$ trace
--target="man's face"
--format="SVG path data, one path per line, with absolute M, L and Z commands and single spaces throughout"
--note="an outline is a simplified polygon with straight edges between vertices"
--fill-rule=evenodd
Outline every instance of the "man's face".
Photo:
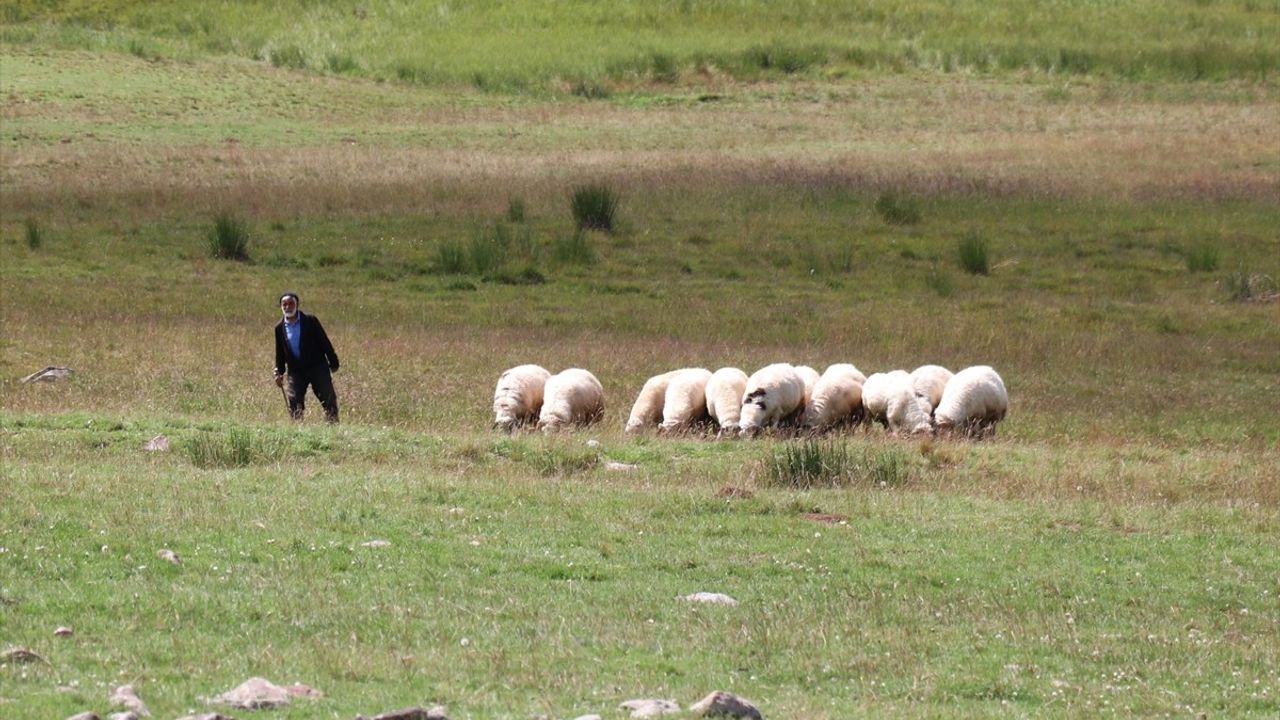
M 281 307 L 283 314 L 287 317 L 291 318 L 295 316 L 297 309 L 297 300 L 291 296 L 286 296 L 281 299 Z

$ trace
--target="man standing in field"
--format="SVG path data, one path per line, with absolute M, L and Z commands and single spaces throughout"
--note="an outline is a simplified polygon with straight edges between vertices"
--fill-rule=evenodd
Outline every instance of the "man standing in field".
M 301 420 L 304 414 L 306 389 L 310 386 L 324 409 L 326 420 L 331 423 L 338 423 L 338 404 L 330 373 L 339 370 L 339 360 L 319 318 L 300 312 L 298 294 L 286 291 L 279 297 L 283 318 L 275 327 L 275 383 L 284 389 L 290 415 L 294 420 Z

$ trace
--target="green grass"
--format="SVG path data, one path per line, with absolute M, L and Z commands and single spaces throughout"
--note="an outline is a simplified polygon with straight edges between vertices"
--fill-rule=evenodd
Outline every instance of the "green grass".
M 0 667 L 0 716 L 59 717 L 106 708 L 107 686 L 132 681 L 157 717 L 179 717 L 252 675 L 318 686 L 326 697 L 279 712 L 292 718 L 346 717 L 441 701 L 455 718 L 616 716 L 621 700 L 671 696 L 686 706 L 718 687 L 752 698 L 772 718 L 1206 715 L 1269 718 L 1280 712 L 1280 644 L 1277 637 L 1280 428 L 1271 398 L 1280 372 L 1274 282 L 1280 250 L 1274 79 L 1263 4 L 983 4 L 879 2 L 791 9 L 777 4 L 7 3 L 0 29 L 0 288 L 0 649 L 24 645 L 50 662 Z M 650 375 L 679 366 L 756 368 L 779 359 L 815 366 L 852 361 L 867 373 L 928 363 L 996 366 L 1011 391 L 1011 412 L 992 442 L 904 441 L 861 426 L 814 440 L 623 437 L 633 395 Z M 524 362 L 592 369 L 606 387 L 605 421 L 561 436 L 490 433 L 492 385 L 502 369 Z M 296 289 L 336 342 L 343 425 L 289 421 L 269 368 L 281 289 Z M 578 231 L 566 201 L 585 177 L 627 199 L 611 234 Z M 216 261 L 199 242 L 227 207 L 253 229 L 253 263 Z M 987 277 L 956 270 L 957 237 L 999 241 Z M 67 380 L 22 385 L 16 379 L 51 363 L 75 369 Z M 728 593 L 737 607 L 694 606 L 676 598 L 701 590 Z M 1191 267 L 1201 242 L 1229 272 Z M 172 439 L 169 453 L 141 449 L 157 433 Z

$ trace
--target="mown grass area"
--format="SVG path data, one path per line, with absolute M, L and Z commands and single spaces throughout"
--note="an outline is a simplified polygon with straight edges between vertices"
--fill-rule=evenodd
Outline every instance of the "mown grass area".
M 613 86 L 710 82 L 799 75 L 834 77 L 921 69 L 946 73 L 1034 72 L 1063 77 L 1102 75 L 1135 79 L 1266 79 L 1280 68 L 1274 9 L 1257 0 L 1164 3 L 1151 0 L 1106 5 L 1082 0 L 1040 6 L 1012 0 L 955 2 L 886 0 L 807 3 L 802 7 L 766 2 L 658 2 L 622 4 L 595 0 L 550 4 L 530 1 L 449 3 L 396 1 L 247 3 L 19 2 L 6 3 L 1 38 L 8 42 L 126 52 L 147 60 L 224 55 L 244 57 L 294 70 L 427 84 L 468 84 L 485 91 L 574 93 L 587 97 L 607 96 Z
M 1280 203 L 1279 94 L 1249 4 L 1056 4 L 1053 28 L 1022 4 L 984 4 L 984 21 L 1031 13 L 998 43 L 984 29 L 983 62 L 958 55 L 979 15 L 963 4 L 862 4 L 880 39 L 837 33 L 850 10 L 832 3 L 798 18 L 771 4 L 636 5 L 150 4 L 86 2 L 5 5 L 0 55 L 0 650 L 24 645 L 49 662 L 0 666 L 0 717 L 61 717 L 106 706 L 107 686 L 133 681 L 157 717 L 178 717 L 253 674 L 320 687 L 327 697 L 277 714 L 328 719 L 444 701 L 455 718 L 619 716 L 619 701 L 648 695 L 691 703 L 717 687 L 749 697 L 771 718 L 1171 715 L 1270 717 L 1280 711 L 1280 590 L 1273 539 L 1280 527 L 1280 424 L 1273 409 L 1280 369 Z M 867 373 L 928 363 L 995 365 L 1011 390 L 1011 411 L 994 442 L 900 441 L 860 427 L 815 441 L 772 437 L 756 442 L 622 436 L 627 409 L 646 377 L 681 365 L 757 367 L 781 360 L 816 366 L 851 360 Z M 492 385 L 503 368 L 526 362 L 593 369 L 607 390 L 605 423 L 558 437 L 490 432 Z M 341 427 L 289 423 L 270 373 L 278 293 L 290 288 L 324 321 L 340 355 Z M 425 55 L 467 37 L 477 50 L 545 32 L 575 42 L 506 45 L 501 68 L 455 51 L 421 74 Z M 1033 53 L 1063 45 L 1072 22 L 1088 26 L 1087 67 L 1039 67 Z M 815 59 L 800 68 L 734 66 L 762 43 L 787 51 L 803 36 Z M 581 187 L 608 189 L 609 229 L 574 219 L 572 195 Z M 738 607 L 692 606 L 676 598 L 705 589 L 735 596 Z M 75 370 L 68 380 L 24 385 L 16 379 L 51 363 Z M 1204 49 L 1208 83 L 1178 69 L 1189 46 Z M 1142 51 L 1140 68 L 1110 49 L 1113 36 Z M 622 45 L 620 26 L 669 39 Z M 713 38 L 714 70 L 689 48 Z M 168 453 L 141 449 L 156 434 L 170 437 Z M 637 51 L 642 64 L 621 72 L 611 63 Z M 603 33 L 592 54 L 565 53 Z

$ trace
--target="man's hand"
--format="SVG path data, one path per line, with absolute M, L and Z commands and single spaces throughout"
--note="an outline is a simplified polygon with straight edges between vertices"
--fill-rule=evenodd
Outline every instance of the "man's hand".
M 284 376 L 280 374 L 274 376 L 275 384 L 279 387 L 283 387 L 284 380 Z

